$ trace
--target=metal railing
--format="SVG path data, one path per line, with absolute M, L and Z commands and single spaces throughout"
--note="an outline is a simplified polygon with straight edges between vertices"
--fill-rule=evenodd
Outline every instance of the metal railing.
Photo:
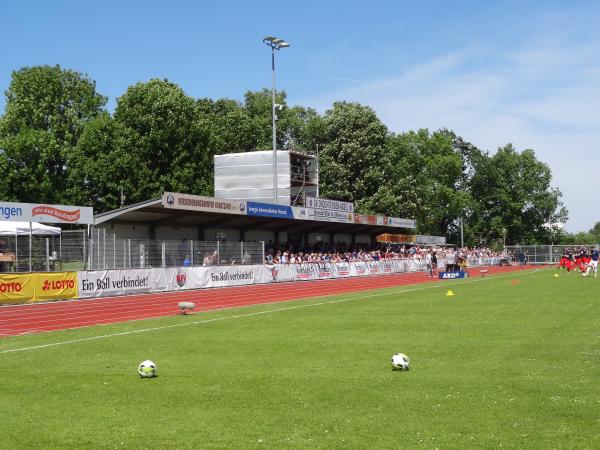
M 534 245 L 506 246 L 506 252 L 515 262 L 519 262 L 519 255 L 524 254 L 528 264 L 557 264 L 562 256 L 565 249 L 576 249 L 582 247 L 590 248 L 597 247 L 598 244 L 594 245 Z
M 48 271 L 70 271 L 162 267 L 170 267 L 188 265 L 220 265 L 259 264 L 264 261 L 264 242 L 230 242 L 177 240 L 117 239 L 115 235 L 106 233 L 104 229 L 95 229 L 88 240 L 87 230 L 63 230 L 62 235 L 50 236 L 0 236 L 0 273 Z
M 179 266 L 261 264 L 264 260 L 264 242 L 231 242 L 209 241 L 177 240 L 117 239 L 115 235 L 107 234 L 104 229 L 96 229 L 89 244 L 88 270 L 164 267 L 174 267 Z
M 83 270 L 86 265 L 88 244 L 86 235 L 88 230 L 65 230 L 59 235 L 48 236 L 32 235 L 6 235 L 0 236 L 1 246 L 0 273 L 42 271 Z

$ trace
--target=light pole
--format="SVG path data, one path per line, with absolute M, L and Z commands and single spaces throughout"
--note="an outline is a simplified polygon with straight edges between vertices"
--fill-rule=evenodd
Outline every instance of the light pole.
M 291 46 L 282 39 L 271 36 L 266 36 L 262 41 L 272 49 L 272 129 L 273 163 L 273 178 L 274 200 L 274 204 L 278 204 L 277 187 L 277 155 L 276 132 L 276 122 L 277 118 L 276 114 L 275 91 L 275 50 L 278 50 Z

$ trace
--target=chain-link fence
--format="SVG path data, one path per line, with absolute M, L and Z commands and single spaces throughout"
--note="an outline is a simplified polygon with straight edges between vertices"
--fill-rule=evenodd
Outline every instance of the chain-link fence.
M 88 241 L 86 236 L 87 230 L 65 230 L 59 235 L 46 236 L 38 235 L 6 235 L 0 236 L 0 272 L 60 271 L 65 270 L 82 270 L 86 267 Z
M 229 242 L 184 240 L 174 241 L 165 241 L 138 239 L 117 239 L 115 235 L 106 233 L 104 229 L 95 229 L 92 234 L 91 239 L 87 239 L 87 230 L 63 230 L 61 235 L 49 236 L 24 235 L 0 236 L 0 273 L 42 271 L 66 271 L 135 268 L 168 267 L 190 265 L 220 265 L 259 264 L 264 261 L 264 242 Z
M 209 241 L 175 240 L 117 239 L 115 235 L 107 234 L 104 229 L 96 229 L 90 241 L 90 249 L 87 268 L 91 270 L 133 268 L 170 267 L 179 266 L 261 264 L 264 260 L 264 242 L 231 242 Z

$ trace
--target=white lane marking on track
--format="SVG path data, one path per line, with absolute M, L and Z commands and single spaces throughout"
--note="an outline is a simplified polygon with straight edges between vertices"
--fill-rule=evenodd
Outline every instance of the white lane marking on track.
M 189 322 L 181 324 L 177 324 L 161 326 L 108 334 L 57 342 L 13 349 L 1 350 L 0 354 L 12 353 L 53 347 L 70 344 L 109 338 L 162 330 L 187 326 L 210 323 L 232 319 L 237 319 L 287 311 L 297 309 L 320 306 L 370 298 L 393 294 L 400 294 L 437 288 L 444 288 L 453 285 L 460 285 L 501 278 L 509 275 L 514 277 L 515 273 L 511 273 L 490 277 L 482 277 L 461 282 L 455 281 L 450 284 L 439 285 L 439 284 L 410 289 L 406 289 L 395 291 L 388 291 L 374 294 L 364 295 L 358 297 L 346 298 L 322 302 L 305 304 L 250 313 Z M 520 274 L 530 274 L 538 272 L 539 269 L 530 270 L 517 272 Z M 307 299 L 295 299 L 290 301 L 298 301 Z M 256 304 L 250 306 L 257 306 L 261 304 Z

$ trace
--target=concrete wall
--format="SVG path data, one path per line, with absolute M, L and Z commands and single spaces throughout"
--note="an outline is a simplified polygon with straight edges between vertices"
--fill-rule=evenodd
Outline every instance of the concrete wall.
M 227 229 L 223 229 L 214 228 L 210 229 L 205 229 L 205 239 L 203 240 L 209 241 L 213 241 L 217 240 L 217 233 L 226 233 L 226 242 L 232 242 L 239 241 L 240 237 L 240 233 L 239 230 Z
M 106 230 L 106 237 L 116 234 L 116 239 L 149 239 L 150 233 L 150 229 L 149 225 L 143 224 L 105 224 L 96 227 L 96 230 Z

